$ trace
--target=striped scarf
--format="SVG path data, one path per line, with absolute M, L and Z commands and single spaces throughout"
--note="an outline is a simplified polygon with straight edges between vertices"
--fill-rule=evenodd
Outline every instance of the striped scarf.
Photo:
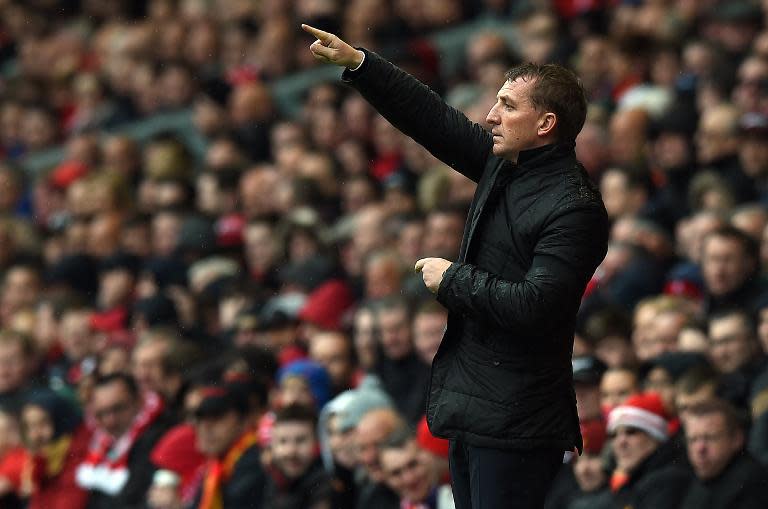
M 128 459 L 131 450 L 136 441 L 159 416 L 164 411 L 164 404 L 161 398 L 155 393 L 147 393 L 144 397 L 143 406 L 132 422 L 131 427 L 120 437 L 116 439 L 101 429 L 96 430 L 91 441 L 86 459 L 78 467 L 76 471 L 76 482 L 82 488 L 88 490 L 97 490 L 112 496 L 116 495 L 121 492 L 129 478 Z
M 205 477 L 203 481 L 203 489 L 201 501 L 197 509 L 224 509 L 223 502 L 222 487 L 228 481 L 232 474 L 235 466 L 244 453 L 253 446 L 258 444 L 258 430 L 248 430 L 234 443 L 223 457 L 210 460 L 206 469 Z

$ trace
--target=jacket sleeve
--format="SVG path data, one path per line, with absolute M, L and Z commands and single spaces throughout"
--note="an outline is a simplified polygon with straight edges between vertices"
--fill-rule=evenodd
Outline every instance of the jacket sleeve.
M 517 331 L 537 331 L 548 330 L 556 322 L 553 318 L 577 305 L 587 282 L 605 255 L 608 230 L 605 212 L 597 208 L 590 208 L 562 213 L 549 221 L 536 244 L 531 265 L 523 280 L 514 282 L 503 279 L 471 264 L 454 263 L 446 271 L 437 293 L 437 300 L 452 312 L 459 313 L 497 329 Z
M 357 90 L 377 111 L 402 132 L 412 138 L 442 161 L 474 181 L 478 182 L 492 147 L 492 136 L 479 125 L 470 121 L 464 114 L 446 104 L 440 96 L 412 76 L 370 51 L 364 50 L 365 56 L 362 66 L 354 71 L 346 69 L 341 79 Z

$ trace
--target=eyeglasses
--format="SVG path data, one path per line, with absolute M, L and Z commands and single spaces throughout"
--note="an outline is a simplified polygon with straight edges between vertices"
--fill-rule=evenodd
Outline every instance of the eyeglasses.
M 118 414 L 122 414 L 130 409 L 131 405 L 127 402 L 120 402 L 104 408 L 96 410 L 93 412 L 94 417 L 97 421 L 101 421 L 110 415 Z

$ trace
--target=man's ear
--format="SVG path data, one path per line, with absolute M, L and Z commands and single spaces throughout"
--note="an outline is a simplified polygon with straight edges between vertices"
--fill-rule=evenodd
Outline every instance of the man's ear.
M 557 123 L 557 118 L 554 112 L 547 112 L 540 115 L 539 120 L 538 128 L 537 132 L 539 136 L 548 136 L 555 133 L 555 127 Z

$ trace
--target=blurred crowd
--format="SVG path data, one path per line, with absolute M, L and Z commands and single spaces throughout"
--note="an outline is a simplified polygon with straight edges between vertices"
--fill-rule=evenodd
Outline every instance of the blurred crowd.
M 280 110 L 273 97 L 276 80 L 316 66 L 299 23 L 312 24 L 382 54 L 424 81 L 475 122 L 482 124 L 509 67 L 523 61 L 558 62 L 578 72 L 590 101 L 587 121 L 576 146 L 578 156 L 601 190 L 612 225 L 608 254 L 585 290 L 574 345 L 573 374 L 585 448 L 582 455 L 567 458 L 546 504 L 547 508 L 768 508 L 768 21 L 768 2 L 753 0 L 261 0 L 0 0 L 0 506 L 35 509 L 452 508 L 447 442 L 430 434 L 423 416 L 431 365 L 448 317 L 411 268 L 419 257 L 456 258 L 474 185 L 405 137 L 338 81 L 310 86 L 295 117 Z M 141 141 L 121 133 L 121 126 L 172 111 L 192 111 L 193 127 L 207 143 L 202 160 L 171 130 Z M 479 27 L 467 40 L 460 71 L 446 76 L 434 35 L 469 23 Z M 23 171 L 25 158 L 61 145 L 64 159 L 37 175 Z

